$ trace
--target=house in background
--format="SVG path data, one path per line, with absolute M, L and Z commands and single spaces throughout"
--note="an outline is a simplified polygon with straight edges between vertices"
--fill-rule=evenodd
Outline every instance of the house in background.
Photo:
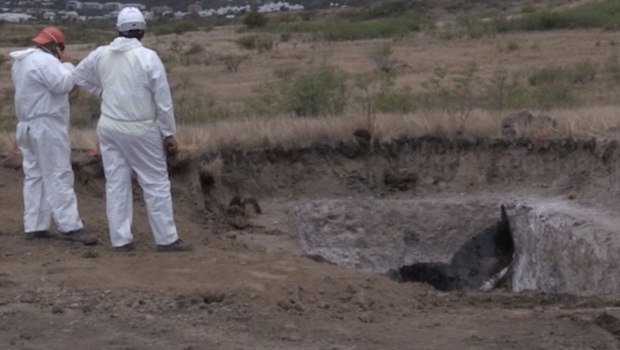
M 82 10 L 87 11 L 99 11 L 103 10 L 103 4 L 96 2 L 83 2 L 82 5 Z
M 202 11 L 203 11 L 203 9 L 201 5 L 197 4 L 191 4 L 193 5 L 189 5 L 187 11 L 189 13 L 198 13 Z
M 80 1 L 67 1 L 66 4 L 66 10 L 69 11 L 78 11 L 82 10 L 82 2 Z
M 144 11 L 148 8 L 146 6 L 140 3 L 127 3 L 129 4 L 125 4 L 122 6 L 123 8 L 128 7 L 133 7 L 137 8 L 142 11 Z
M 123 4 L 119 2 L 109 2 L 103 4 L 103 10 L 107 12 L 111 12 L 118 11 L 122 10 Z
M 149 10 L 152 10 L 150 11 L 157 15 L 163 15 L 163 14 L 168 12 L 172 12 L 174 10 L 169 6 L 155 6 L 157 7 L 153 7 Z

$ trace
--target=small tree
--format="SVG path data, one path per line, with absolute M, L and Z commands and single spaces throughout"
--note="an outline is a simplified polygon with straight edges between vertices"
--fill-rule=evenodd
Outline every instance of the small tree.
M 268 18 L 264 15 L 260 13 L 251 11 L 253 12 L 248 12 L 244 18 L 243 22 L 249 29 L 253 29 L 260 28 L 266 26 L 268 22 Z
M 497 111 L 501 114 L 505 108 L 506 102 L 508 83 L 508 72 L 505 68 L 500 66 L 495 69 L 487 87 L 489 103 L 489 107 Z
M 233 73 L 237 72 L 239 67 L 243 61 L 248 57 L 244 55 L 229 54 L 222 57 L 221 56 L 221 60 L 224 64 L 226 68 L 229 72 Z
M 392 71 L 396 65 L 396 60 L 391 57 L 393 53 L 392 45 L 389 43 L 384 43 L 378 45 L 374 47 L 370 55 L 377 67 L 381 72 L 388 73 Z

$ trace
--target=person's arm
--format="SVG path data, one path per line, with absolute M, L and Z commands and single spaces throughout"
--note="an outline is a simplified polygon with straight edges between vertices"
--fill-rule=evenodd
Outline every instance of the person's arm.
M 153 94 L 153 98 L 156 105 L 157 114 L 156 119 L 159 125 L 161 132 L 164 137 L 170 137 L 174 135 L 176 131 L 176 126 L 173 103 L 169 85 L 167 79 L 165 68 L 160 58 L 153 52 L 150 58 L 149 71 L 149 89 Z
M 91 53 L 78 64 L 73 73 L 74 83 L 84 90 L 94 95 L 101 96 L 102 92 L 102 85 L 96 73 L 96 61 L 100 48 Z
M 37 74 L 41 82 L 54 94 L 60 95 L 63 94 L 67 94 L 74 88 L 75 84 L 73 77 L 73 70 L 76 68 L 70 63 L 64 63 L 52 62 L 45 60 L 36 65 Z

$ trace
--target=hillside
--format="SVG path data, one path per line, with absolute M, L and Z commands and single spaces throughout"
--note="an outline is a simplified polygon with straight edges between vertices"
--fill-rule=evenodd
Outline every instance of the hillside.
M 501 1 L 495 0 L 386 0 L 345 0 L 341 1 L 325 0 L 294 0 L 288 2 L 302 5 L 309 10 L 323 9 L 330 8 L 330 4 L 336 5 L 340 7 L 344 6 L 357 8 L 366 6 L 377 7 L 384 7 L 386 3 L 390 7 L 406 9 L 432 9 L 444 11 L 450 13 L 476 12 L 483 11 L 504 11 L 513 9 L 517 9 L 521 10 L 533 7 L 541 8 L 552 7 L 578 2 L 582 3 L 585 1 L 565 0 L 546 0 L 534 2 L 530 0 L 505 0 Z M 228 6 L 243 5 L 259 5 L 265 3 L 278 1 L 258 0 L 204 0 L 200 1 L 188 0 L 179 0 L 175 1 L 165 0 L 142 0 L 141 2 L 149 7 L 158 6 L 169 6 L 176 10 L 186 11 L 188 6 L 194 4 L 201 4 L 203 8 L 216 8 Z

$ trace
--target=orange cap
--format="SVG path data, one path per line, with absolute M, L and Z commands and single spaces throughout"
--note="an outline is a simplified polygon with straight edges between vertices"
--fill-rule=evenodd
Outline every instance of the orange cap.
M 37 44 L 44 45 L 52 42 L 60 44 L 64 44 L 65 40 L 64 35 L 61 30 L 56 27 L 47 27 L 42 30 L 32 41 Z

